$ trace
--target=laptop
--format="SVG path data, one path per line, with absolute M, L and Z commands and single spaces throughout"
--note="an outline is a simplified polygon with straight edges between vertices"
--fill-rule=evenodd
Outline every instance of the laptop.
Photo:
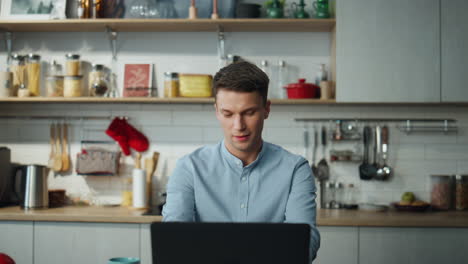
M 154 264 L 309 264 L 310 225 L 305 224 L 277 223 L 192 223 L 170 222 L 157 222 L 151 224 L 152 259 Z

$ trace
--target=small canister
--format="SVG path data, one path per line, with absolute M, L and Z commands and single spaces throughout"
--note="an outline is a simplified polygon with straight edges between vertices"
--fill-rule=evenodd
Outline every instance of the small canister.
M 47 96 L 50 97 L 63 97 L 64 95 L 64 76 L 50 76 L 46 77 L 46 88 Z
M 81 74 L 81 66 L 80 55 L 76 54 L 66 54 L 66 75 L 71 76 L 77 76 Z
M 454 194 L 454 176 L 450 175 L 431 175 L 431 205 L 434 209 L 441 210 L 448 210 L 453 208 Z
M 26 70 L 27 72 L 27 87 L 29 91 L 30 96 L 39 96 L 40 94 L 40 74 L 41 68 L 40 59 L 41 59 L 40 55 L 33 54 L 29 54 L 27 58 Z
M 165 72 L 164 75 L 164 97 L 169 98 L 178 97 L 179 95 L 179 77 L 178 73 L 172 72 Z
M 468 175 L 456 175 L 455 194 L 455 206 L 456 210 L 464 210 L 468 209 Z
M 82 96 L 82 76 L 64 76 L 64 97 L 78 97 Z
M 103 96 L 108 92 L 108 83 L 106 79 L 106 75 L 104 71 L 104 65 L 100 64 L 92 64 L 92 69 L 90 73 L 89 74 L 88 81 L 89 81 L 88 85 L 89 95 L 92 96 L 102 97 Z

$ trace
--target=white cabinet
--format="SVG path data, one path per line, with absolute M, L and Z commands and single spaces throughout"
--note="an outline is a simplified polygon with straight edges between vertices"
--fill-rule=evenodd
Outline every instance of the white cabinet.
M 359 239 L 359 252 L 360 264 L 372 264 L 376 263 L 383 264 L 392 264 L 396 263 L 401 264 L 428 264 L 451 263 L 468 263 L 468 253 L 465 248 L 468 244 L 468 229 L 446 228 L 360 228 Z
M 312 263 L 317 264 L 335 264 L 337 263 L 358 264 L 358 227 L 332 227 L 320 226 L 319 230 L 321 237 L 321 244 L 316 260 Z
M 0 221 L 0 252 L 7 254 L 19 264 L 33 264 L 33 222 L 5 221 Z
M 89 223 L 75 223 L 53 222 L 36 222 L 34 229 L 34 264 L 60 264 L 65 263 L 70 264 L 97 263 L 107 263 L 108 259 L 114 257 L 139 257 L 140 253 L 140 224 Z
M 442 71 L 442 101 L 447 102 L 468 102 L 468 73 L 467 69 L 468 61 L 468 18 L 467 14 L 468 8 L 468 0 L 441 0 L 441 21 Z
M 337 102 L 440 102 L 441 89 L 440 84 L 440 15 L 439 0 L 337 0 L 337 89 Z
M 152 254 L 151 239 L 150 224 L 141 224 L 140 231 L 140 256 L 141 264 L 151 264 L 152 262 Z

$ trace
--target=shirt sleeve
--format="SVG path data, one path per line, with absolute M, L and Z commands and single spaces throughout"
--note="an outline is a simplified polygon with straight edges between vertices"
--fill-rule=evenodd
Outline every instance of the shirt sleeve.
M 316 196 L 316 188 L 314 178 L 312 174 L 312 171 L 308 163 L 305 159 L 301 158 L 295 169 L 292 181 L 292 185 L 289 197 L 287 202 L 285 216 L 285 222 L 294 223 L 305 223 L 309 224 L 311 229 L 310 250 L 310 259 L 311 261 L 315 259 L 317 252 L 320 246 L 320 235 L 316 226 L 316 204 L 315 200 Z
M 164 205 L 162 213 L 164 222 L 194 222 L 195 206 L 193 182 L 193 176 L 188 168 L 189 163 L 187 158 L 182 158 L 177 163 L 176 167 L 173 172 L 168 181 L 167 190 L 166 204 Z

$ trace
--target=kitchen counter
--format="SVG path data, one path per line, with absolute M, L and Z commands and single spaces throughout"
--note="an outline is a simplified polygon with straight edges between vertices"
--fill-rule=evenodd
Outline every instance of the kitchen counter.
M 317 224 L 320 226 L 351 226 L 374 227 L 468 227 L 468 211 L 462 212 L 458 211 L 438 212 L 399 212 L 395 211 L 379 212 L 372 212 L 356 210 L 324 210 L 320 209 L 317 214 Z M 163 216 L 143 215 L 144 211 L 135 210 L 130 208 L 120 207 L 73 206 L 67 207 L 25 211 L 17 207 L 12 207 L 0 208 L 0 221 L 45 221 L 68 222 L 94 222 L 117 223 L 148 223 L 161 221 Z

